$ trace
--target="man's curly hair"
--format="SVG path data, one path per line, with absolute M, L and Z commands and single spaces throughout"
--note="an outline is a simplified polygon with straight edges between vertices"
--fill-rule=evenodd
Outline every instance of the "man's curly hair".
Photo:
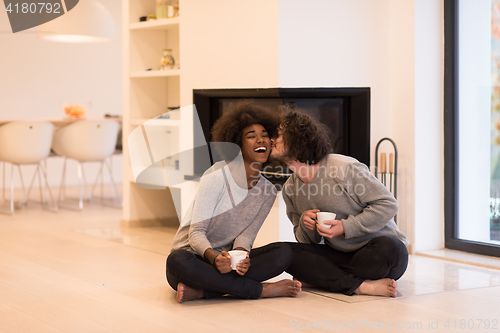
M 251 100 L 244 100 L 231 105 L 223 116 L 216 121 L 211 130 L 212 138 L 212 142 L 229 142 L 237 144 L 241 149 L 242 141 L 242 132 L 245 127 L 255 124 L 260 124 L 265 128 L 270 138 L 276 137 L 279 123 L 277 113 L 265 107 L 256 104 Z
M 281 115 L 280 120 L 280 129 L 282 133 L 282 138 L 285 150 L 285 159 L 294 160 L 311 165 L 319 163 L 326 155 L 332 152 L 331 139 L 332 134 L 329 128 L 308 114 L 300 112 L 296 108 Z

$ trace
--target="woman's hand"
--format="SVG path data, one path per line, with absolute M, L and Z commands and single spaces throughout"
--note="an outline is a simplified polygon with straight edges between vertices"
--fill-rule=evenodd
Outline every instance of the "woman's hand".
M 317 216 L 316 213 L 317 213 L 321 210 L 315 209 L 311 210 L 309 210 L 304 213 L 303 219 L 304 225 L 307 229 L 312 230 L 314 230 L 316 227 L 316 220 Z
M 248 270 L 251 264 L 250 263 L 249 253 L 247 251 L 247 257 L 239 262 L 237 265 L 237 269 L 236 271 L 239 275 L 243 276 Z
M 344 234 L 344 229 L 341 221 L 339 220 L 328 220 L 323 223 L 327 225 L 332 225 L 332 227 L 330 228 L 325 228 L 318 224 L 316 227 L 318 234 L 322 236 L 330 239 L 337 236 Z
M 230 260 L 230 256 L 228 252 L 227 251 L 223 251 L 215 257 L 214 262 L 214 266 L 218 269 L 220 273 L 224 274 L 229 272 L 232 270 Z

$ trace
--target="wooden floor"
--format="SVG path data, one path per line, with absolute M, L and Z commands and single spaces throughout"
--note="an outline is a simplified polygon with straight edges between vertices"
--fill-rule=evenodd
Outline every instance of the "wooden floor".
M 124 244 L 109 237 L 96 237 L 80 231 L 85 230 L 111 230 L 119 225 L 120 211 L 94 204 L 86 208 L 84 212 L 62 211 L 55 213 L 41 210 L 38 205 L 34 204 L 9 216 L 0 215 L 0 332 L 200 332 L 283 332 L 301 329 L 370 331 L 393 330 L 412 332 L 494 332 L 500 330 L 500 286 L 467 289 L 354 303 L 348 303 L 314 294 L 303 292 L 296 298 L 283 298 L 252 300 L 226 299 L 196 301 L 180 304 L 176 303 L 174 292 L 165 281 L 165 254 Z

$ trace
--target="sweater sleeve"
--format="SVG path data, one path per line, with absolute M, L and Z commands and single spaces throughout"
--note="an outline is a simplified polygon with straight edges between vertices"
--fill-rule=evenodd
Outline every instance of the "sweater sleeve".
M 284 201 L 286 205 L 286 213 L 289 219 L 293 225 L 293 230 L 296 240 L 301 243 L 305 243 L 316 244 L 320 242 L 322 237 L 318 233 L 316 229 L 312 230 L 307 229 L 304 224 L 303 219 L 305 212 L 298 212 L 291 198 L 294 194 L 294 188 L 293 184 L 287 182 L 283 187 L 282 193 Z
M 257 216 L 255 218 L 241 234 L 234 240 L 233 248 L 237 248 L 240 247 L 250 251 L 257 235 L 264 222 L 270 211 L 275 201 L 276 196 L 276 192 L 274 190 L 273 193 L 269 194 L 266 198 L 264 202 L 260 207 L 256 207 L 256 209 L 259 209 Z
M 219 179 L 214 173 L 201 178 L 199 187 L 193 205 L 192 221 L 189 230 L 188 237 L 190 246 L 200 255 L 203 256 L 205 251 L 212 246 L 207 237 L 207 232 L 213 217 L 215 209 L 220 198 L 221 193 L 225 188 L 223 179 Z
M 354 216 L 350 215 L 342 221 L 346 239 L 362 236 L 376 232 L 383 228 L 396 214 L 399 208 L 397 201 L 389 191 L 368 169 L 364 164 L 356 161 L 349 165 L 352 169 L 344 180 L 344 187 L 351 198 L 364 209 L 360 213 Z

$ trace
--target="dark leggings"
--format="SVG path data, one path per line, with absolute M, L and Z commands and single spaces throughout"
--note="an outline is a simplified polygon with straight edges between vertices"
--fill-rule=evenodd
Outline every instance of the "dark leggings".
M 364 280 L 375 280 L 386 278 L 398 279 L 405 273 L 408 263 L 408 253 L 404 244 L 396 238 L 387 236 L 380 236 L 369 241 L 365 246 L 354 252 L 342 252 L 323 244 L 313 244 L 289 243 L 293 251 L 293 261 L 286 271 L 300 281 L 323 288 L 331 292 L 339 292 L 351 296 Z
M 220 273 L 216 268 L 200 255 L 181 249 L 171 252 L 167 259 L 166 274 L 168 282 L 173 289 L 177 290 L 178 283 L 181 282 L 193 288 L 205 290 L 205 298 L 211 298 L 220 297 L 227 293 L 237 297 L 249 299 L 256 299 L 260 297 L 263 287 L 260 282 L 267 280 L 280 274 L 288 267 L 292 260 L 292 251 L 290 246 L 286 243 L 272 243 L 265 246 L 257 248 L 251 250 L 249 255 L 251 263 L 250 267 L 244 276 L 241 276 L 234 271 L 224 274 Z

